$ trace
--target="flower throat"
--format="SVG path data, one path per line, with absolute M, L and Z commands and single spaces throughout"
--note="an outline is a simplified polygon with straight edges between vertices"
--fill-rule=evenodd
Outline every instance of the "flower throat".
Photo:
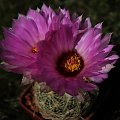
M 83 68 L 84 64 L 83 60 L 79 54 L 77 52 L 73 51 L 69 51 L 69 52 L 63 54 L 58 58 L 57 65 L 57 69 L 60 73 L 66 77 L 71 77 L 77 75 Z

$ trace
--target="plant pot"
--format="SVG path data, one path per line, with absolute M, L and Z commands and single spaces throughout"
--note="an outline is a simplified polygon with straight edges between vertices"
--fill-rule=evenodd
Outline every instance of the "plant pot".
M 30 93 L 30 90 L 33 84 L 30 84 L 26 86 L 26 87 L 21 94 L 18 100 L 18 101 L 20 105 L 26 112 L 27 113 L 28 113 L 30 117 L 34 120 L 45 120 L 40 114 L 36 113 L 34 112 L 36 111 L 31 110 L 31 108 L 24 103 L 27 102 L 25 96 L 26 98 L 26 95 Z
M 27 103 L 27 99 L 26 96 L 32 96 L 31 87 L 32 89 L 33 84 L 30 84 L 28 85 L 27 86 L 24 90 L 19 98 L 19 103 L 22 108 L 26 111 L 33 120 L 52 120 L 50 119 L 44 119 L 41 114 L 37 111 L 34 105 L 34 103 L 31 98 L 31 100 L 29 100 L 30 103 L 29 105 L 25 103 Z M 90 120 L 90 119 L 93 114 L 89 114 L 91 115 L 88 115 L 88 117 L 85 117 L 85 119 L 81 117 L 81 120 Z M 32 103 L 33 103 L 32 109 L 31 109 L 30 105 L 31 106 L 30 104 Z

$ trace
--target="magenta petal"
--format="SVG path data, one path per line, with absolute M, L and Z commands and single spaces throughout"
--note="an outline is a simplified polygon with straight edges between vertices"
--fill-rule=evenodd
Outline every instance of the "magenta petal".
M 3 52 L 3 58 L 2 59 L 6 62 L 12 65 L 19 66 L 17 65 L 22 66 L 26 66 L 34 62 L 35 59 L 27 57 L 28 56 L 24 56 L 17 54 L 11 53 L 7 51 L 5 52 Z M 21 60 L 22 58 L 22 62 Z
M 102 26 L 103 22 L 99 23 L 96 25 L 95 24 L 95 28 L 102 29 Z
M 64 16 L 65 17 L 70 19 L 70 15 L 68 10 L 62 9 L 60 9 L 60 14 L 61 12 Z
M 45 18 L 38 12 L 34 10 L 30 9 L 27 14 L 27 17 L 30 19 L 34 20 L 35 24 L 36 23 L 39 33 L 39 34 L 41 37 L 41 39 L 44 39 L 45 35 L 45 34 L 48 30 L 48 28 Z
M 103 49 L 109 44 L 111 37 L 112 34 L 110 33 L 111 34 L 106 34 L 101 41 L 101 47 L 100 45 L 99 50 L 102 50 Z
M 112 49 L 114 46 L 113 45 L 109 45 L 104 49 L 102 50 L 106 53 L 109 53 Z
M 44 3 L 43 5 L 40 12 L 44 17 L 45 19 L 46 17 L 48 26 L 50 26 L 51 23 L 54 16 L 56 16 L 56 14 L 52 9 L 51 7 L 47 7 Z
M 50 6 L 48 8 L 44 3 L 41 9 L 41 12 L 44 12 L 44 14 L 47 18 L 47 16 L 51 17 L 50 16 L 52 17 L 56 15 L 55 13 Z
M 5 50 L 8 50 L 16 52 L 16 50 L 17 50 L 20 52 L 26 52 L 26 50 L 31 49 L 31 47 L 28 42 L 27 44 L 26 41 L 21 41 L 23 40 L 19 39 L 20 38 L 16 36 L 12 31 L 6 30 L 4 31 L 6 38 L 6 39 L 2 41 L 1 42 L 2 48 L 3 46 Z M 12 49 L 16 48 L 18 49 L 14 50 Z
M 31 42 L 35 42 L 33 41 L 37 42 L 39 39 L 38 29 L 36 24 L 33 20 L 29 19 L 25 18 L 27 17 L 21 16 L 23 17 L 19 17 L 19 19 L 13 22 L 13 28 L 12 28 L 15 34 L 19 36 L 19 37 L 23 39 L 27 39 L 27 37 L 30 41 L 31 39 Z M 21 36 L 22 33 L 23 36 Z
M 80 87 L 87 91 L 91 91 L 97 88 L 98 87 L 94 84 L 90 83 L 87 83 L 84 85 Z
M 90 18 L 86 18 L 86 20 L 85 20 L 83 28 L 91 28 L 91 23 Z
M 58 79 L 53 79 L 51 80 L 55 83 L 50 83 L 48 84 L 54 91 L 60 95 L 64 95 L 65 92 L 63 88 L 64 84 L 64 80 L 57 78 Z
M 72 27 L 73 26 L 74 28 L 72 21 L 69 20 L 71 19 L 65 18 L 61 21 L 63 25 L 64 24 L 67 25 L 67 24 Z
M 119 58 L 119 56 L 117 55 L 113 55 L 108 57 L 107 56 L 106 60 L 114 60 Z
M 87 33 L 83 35 L 81 39 L 78 43 L 75 48 L 79 54 L 83 56 L 84 57 L 86 57 L 85 54 L 86 53 L 88 49 L 86 48 L 89 48 L 89 44 L 90 46 L 92 39 L 93 41 L 94 33 L 94 29 L 90 29 Z
M 70 94 L 70 95 L 74 96 L 78 95 L 79 91 L 79 87 L 80 87 L 76 79 L 72 80 L 67 80 L 66 82 L 65 89 L 66 93 Z
M 49 39 L 48 43 L 52 45 L 50 45 L 51 47 L 51 49 L 56 49 L 58 53 L 59 54 L 63 52 L 63 51 L 66 52 L 72 49 L 74 44 L 74 40 L 72 35 L 72 31 L 68 28 L 70 27 L 64 26 L 60 25 L 62 26 L 58 29 L 60 30 L 58 30 L 53 33 L 48 35 L 47 39 Z
M 89 78 L 94 82 L 99 83 L 101 83 L 103 80 L 104 79 L 108 78 L 108 74 L 102 74 L 95 76 Z

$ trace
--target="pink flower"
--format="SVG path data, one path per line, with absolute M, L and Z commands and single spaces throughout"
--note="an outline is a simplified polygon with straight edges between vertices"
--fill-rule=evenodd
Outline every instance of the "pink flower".
M 82 89 L 88 91 L 92 90 L 96 88 L 96 84 L 94 83 L 98 83 L 102 81 L 108 77 L 108 72 L 114 67 L 113 65 L 119 57 L 116 55 L 112 55 L 108 54 L 112 51 L 113 45 L 108 45 L 109 42 L 112 34 L 108 34 L 103 37 L 102 36 L 102 25 L 101 23 L 94 26 L 96 27 L 88 29 L 86 32 L 78 41 L 78 39 L 74 34 L 71 29 L 70 26 L 61 24 L 58 30 L 52 32 L 47 36 L 46 40 L 41 43 L 39 47 L 38 62 L 39 71 L 33 78 L 40 82 L 44 82 L 49 86 L 50 86 L 52 90 L 61 95 L 65 93 L 67 93 L 74 96 L 78 94 L 80 89 Z
M 81 30 L 78 31 L 79 27 L 81 24 L 82 19 L 79 17 L 71 20 L 69 13 L 70 12 L 64 9 L 59 9 L 59 12 L 57 13 L 54 12 L 51 8 L 46 6 L 47 5 L 43 5 L 41 9 L 34 10 L 30 9 L 29 10 L 26 16 L 22 15 L 19 15 L 18 19 L 13 21 L 12 28 L 6 29 L 4 29 L 4 40 L 1 41 L 0 44 L 2 52 L 1 53 L 1 58 L 3 61 L 2 67 L 8 71 L 9 71 L 22 74 L 29 76 L 37 72 L 37 65 L 36 63 L 38 51 L 38 43 L 44 40 L 46 36 L 49 31 L 60 28 L 57 26 L 56 21 L 58 22 L 58 21 L 62 24 L 70 26 L 70 27 L 74 33 L 74 34 L 78 34 L 78 32 L 84 33 L 83 32 L 90 27 L 90 22 L 87 17 L 86 21 L 83 24 Z

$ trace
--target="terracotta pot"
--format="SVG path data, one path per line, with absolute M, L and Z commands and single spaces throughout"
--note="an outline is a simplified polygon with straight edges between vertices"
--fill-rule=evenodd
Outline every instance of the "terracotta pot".
M 18 100 L 20 105 L 29 115 L 33 120 L 44 120 L 46 119 L 42 118 L 43 117 L 39 114 L 34 113 L 25 103 L 25 97 L 30 91 L 32 84 L 31 84 L 27 86 L 25 90 L 24 88 L 24 90 L 20 96 Z
M 30 90 L 33 84 L 28 85 L 27 87 L 25 87 L 25 89 L 23 91 L 18 100 L 20 105 L 26 111 L 27 114 L 29 114 L 29 115 L 33 120 L 46 120 L 46 119 L 44 119 L 41 115 L 42 114 L 36 113 L 33 111 L 25 104 L 26 100 L 25 100 L 25 97 L 27 94 L 30 93 Z M 87 117 L 85 119 L 82 120 L 90 120 L 91 117 L 92 117 L 93 113 L 91 114 Z M 47 120 L 49 120 L 47 119 Z

